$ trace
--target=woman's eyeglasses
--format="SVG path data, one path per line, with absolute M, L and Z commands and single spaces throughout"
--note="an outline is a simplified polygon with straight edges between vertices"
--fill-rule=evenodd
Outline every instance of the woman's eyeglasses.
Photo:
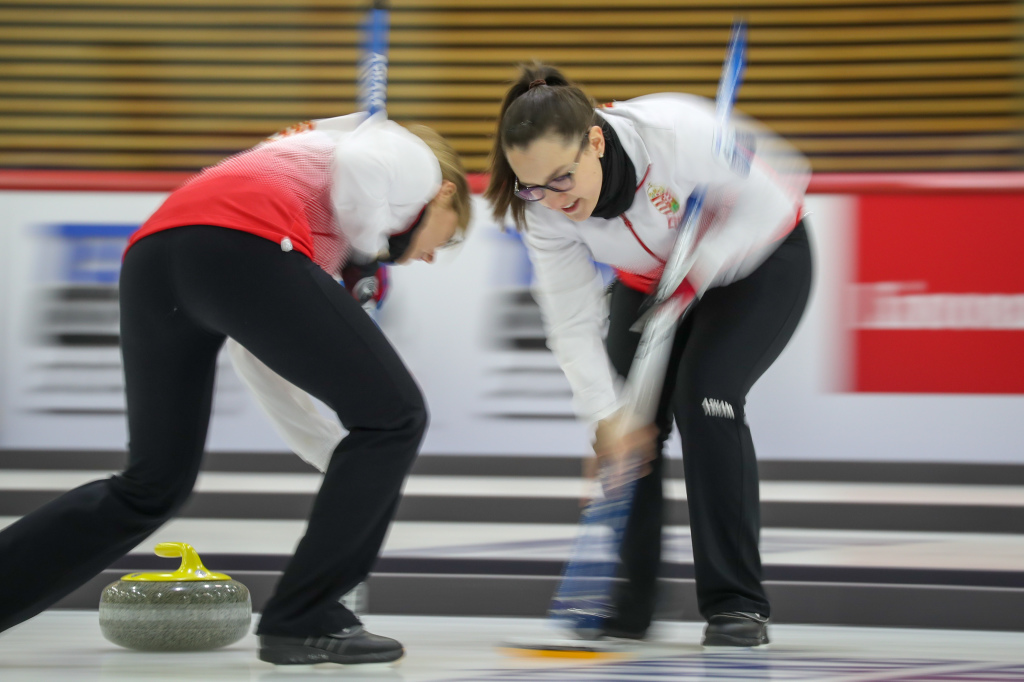
M 457 234 L 443 244 L 437 248 L 441 250 L 450 249 L 456 247 L 460 245 L 464 242 L 465 238 L 465 234 Z
M 552 179 L 545 185 L 536 185 L 530 186 L 520 185 L 516 177 L 514 187 L 514 194 L 524 201 L 535 202 L 542 199 L 546 190 L 562 193 L 573 189 L 575 185 L 574 175 L 578 168 L 581 156 L 587 145 L 589 134 L 584 136 L 584 139 L 573 163 L 565 174 Z

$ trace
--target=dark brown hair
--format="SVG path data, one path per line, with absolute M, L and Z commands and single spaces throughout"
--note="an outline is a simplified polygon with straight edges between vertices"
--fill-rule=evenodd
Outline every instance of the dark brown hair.
M 522 230 L 525 226 L 525 202 L 514 195 L 515 176 L 506 158 L 505 149 L 524 148 L 534 141 L 550 134 L 561 136 L 567 141 L 581 138 L 595 122 L 594 103 L 581 89 L 566 78 L 557 68 L 537 62 L 519 65 L 520 76 L 507 92 L 503 102 L 490 160 L 490 180 L 484 196 L 492 203 L 494 219 L 501 222 L 510 208 L 516 228 Z

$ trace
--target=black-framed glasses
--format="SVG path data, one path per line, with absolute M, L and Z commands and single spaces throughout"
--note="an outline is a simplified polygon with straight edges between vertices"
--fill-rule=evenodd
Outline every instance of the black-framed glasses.
M 457 233 L 455 235 L 443 244 L 437 248 L 441 250 L 450 249 L 459 246 L 463 243 L 465 239 L 465 235 Z
M 589 140 L 589 133 L 584 138 L 580 148 L 574 160 L 567 173 L 552 179 L 547 184 L 530 186 L 520 185 L 516 177 L 514 187 L 514 194 L 524 201 L 535 202 L 542 199 L 546 190 L 562 193 L 573 189 L 575 185 L 574 176 L 578 168 L 582 154 L 585 149 Z

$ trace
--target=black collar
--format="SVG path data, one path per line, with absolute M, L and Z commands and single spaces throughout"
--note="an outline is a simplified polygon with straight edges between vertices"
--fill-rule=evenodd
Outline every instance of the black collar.
M 388 239 L 388 257 L 379 259 L 379 262 L 388 263 L 393 263 L 405 253 L 409 247 L 414 234 L 422 222 L 428 210 L 429 206 L 423 209 L 411 225 L 403 232 L 396 234 L 390 235 Z
M 622 146 L 616 133 L 609 123 L 602 119 L 602 130 L 605 140 L 604 156 L 600 159 L 603 177 L 601 190 L 595 207 L 590 216 L 606 219 L 617 217 L 630 208 L 637 192 L 635 166 Z

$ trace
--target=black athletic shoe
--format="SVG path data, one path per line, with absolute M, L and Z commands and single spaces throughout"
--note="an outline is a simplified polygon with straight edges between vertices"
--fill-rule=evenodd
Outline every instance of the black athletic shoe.
M 769 640 L 767 632 L 768 618 L 756 613 L 734 612 L 726 612 L 711 616 L 705 629 L 702 644 L 711 647 L 755 647 L 768 644 Z
M 270 635 L 260 635 L 259 660 L 279 665 L 309 665 L 326 662 L 349 664 L 388 662 L 397 660 L 404 655 L 404 649 L 400 642 L 393 639 L 373 634 L 365 630 L 362 625 L 355 625 L 336 633 L 320 636 L 298 637 Z

